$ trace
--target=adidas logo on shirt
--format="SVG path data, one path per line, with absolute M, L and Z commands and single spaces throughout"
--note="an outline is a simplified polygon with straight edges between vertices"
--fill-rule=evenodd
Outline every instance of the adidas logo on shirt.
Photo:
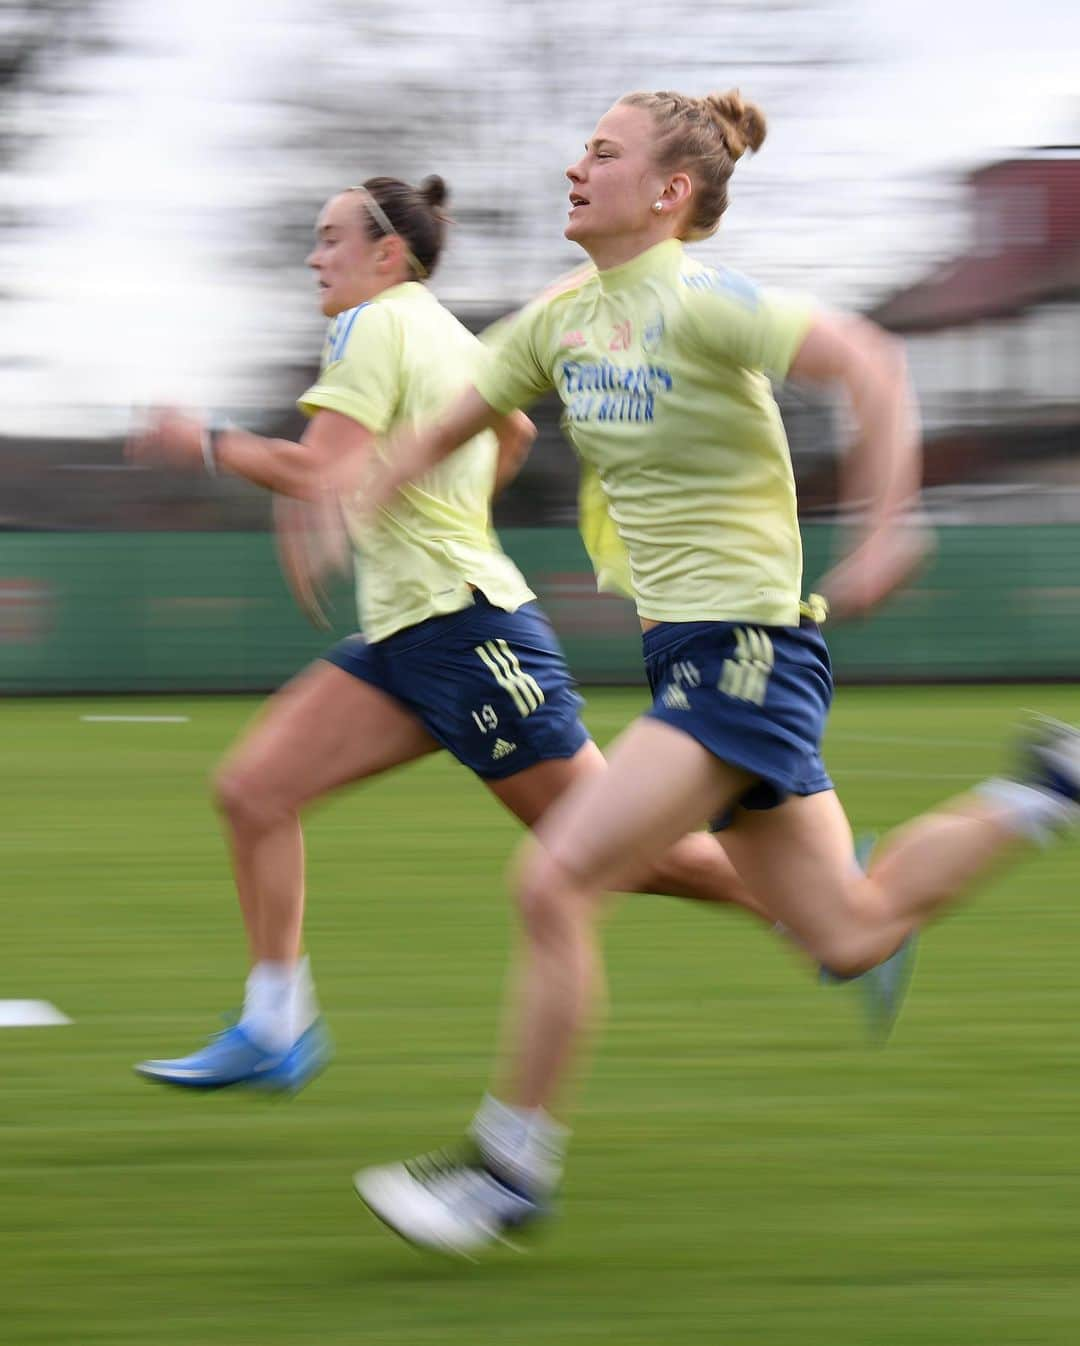
M 492 759 L 496 761 L 501 760 L 516 750 L 516 744 L 508 742 L 500 737 L 495 743 L 492 752 Z

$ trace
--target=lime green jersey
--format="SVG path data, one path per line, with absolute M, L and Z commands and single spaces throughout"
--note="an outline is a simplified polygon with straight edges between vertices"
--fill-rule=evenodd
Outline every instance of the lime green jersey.
M 583 462 L 582 531 L 603 586 L 630 589 L 642 618 L 671 621 L 746 620 L 769 625 L 797 625 L 803 561 L 790 453 L 768 377 L 784 378 L 810 324 L 812 305 L 761 290 L 736 273 L 698 263 L 673 239 L 614 269 L 584 272 L 536 299 L 508 324 L 475 386 L 487 402 L 502 413 L 523 406 L 553 387 L 564 404 L 564 426 Z
M 361 625 L 369 640 L 376 641 L 432 616 L 460 610 L 473 602 L 471 586 L 481 589 L 492 604 L 512 612 L 534 597 L 517 568 L 502 551 L 491 524 L 490 507 L 497 461 L 497 440 L 491 431 L 475 438 L 417 482 L 407 486 L 370 523 L 362 523 L 348 501 L 342 502 L 356 554 L 357 599 Z M 400 426 L 433 422 L 477 376 L 486 354 L 480 342 L 419 283 L 407 282 L 384 291 L 373 300 L 339 315 L 329 325 L 318 381 L 298 401 L 307 416 L 329 408 L 353 418 L 379 437 Z

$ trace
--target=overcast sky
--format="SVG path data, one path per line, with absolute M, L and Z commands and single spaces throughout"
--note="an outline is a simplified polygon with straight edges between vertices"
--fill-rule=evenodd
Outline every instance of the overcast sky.
M 273 195 L 283 167 L 267 150 L 286 113 L 267 104 L 267 92 L 361 77 L 389 92 L 398 73 L 370 54 L 334 51 L 334 26 L 315 0 L 112 0 L 111 16 L 124 48 L 53 73 L 78 95 L 61 101 L 22 97 L 15 108 L 16 130 L 49 132 L 4 181 L 4 195 L 45 220 L 2 246 L 4 307 L 0 314 L 0 433 L 100 433 L 120 427 L 131 405 L 159 399 L 238 408 L 266 396 L 265 382 L 249 375 L 253 360 L 315 357 L 319 324 L 301 255 L 292 280 L 269 288 L 234 260 L 245 255 L 244 208 Z M 828 303 L 866 304 L 964 244 L 962 176 L 974 166 L 1026 145 L 1080 138 L 1080 4 L 1075 0 L 904 0 L 837 0 L 816 33 L 799 28 L 799 6 L 786 19 L 795 40 L 855 52 L 855 64 L 770 79 L 783 93 L 762 155 L 737 170 L 730 216 L 709 251 L 764 279 L 815 291 Z M 561 64 L 556 87 L 573 89 L 572 116 L 521 114 L 530 125 L 473 136 L 468 127 L 431 127 L 440 162 L 474 174 L 492 198 L 508 188 L 530 196 L 514 267 L 495 266 L 471 237 L 456 242 L 435 286 L 446 298 L 511 302 L 568 260 L 560 235 L 566 186 L 560 174 L 601 111 L 627 84 L 702 92 L 702 41 L 715 38 L 715 87 L 738 84 L 751 96 L 766 78 L 753 59 L 739 65 L 738 13 L 699 7 L 702 30 L 672 35 L 661 12 L 596 0 L 579 14 L 578 32 L 553 34 Z M 420 54 L 435 69 L 468 56 L 477 79 L 495 79 L 491 15 L 534 26 L 543 4 L 485 0 L 456 13 L 440 0 L 411 1 L 402 21 L 443 30 Z M 528 77 L 506 70 L 491 96 L 504 123 Z M 312 214 L 329 184 L 311 160 Z M 307 161 L 290 160 L 293 191 Z

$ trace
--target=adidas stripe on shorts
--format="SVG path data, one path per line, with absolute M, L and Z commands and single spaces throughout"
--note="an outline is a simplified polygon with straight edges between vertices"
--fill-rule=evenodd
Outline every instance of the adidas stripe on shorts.
M 481 778 L 504 778 L 544 760 L 572 757 L 589 738 L 580 716 L 581 703 L 553 628 L 534 601 L 511 613 L 495 607 L 478 591 L 473 605 L 458 612 L 433 617 L 372 644 L 359 634 L 345 639 L 322 656 L 329 662 L 395 698 L 418 717 L 435 740 Z
M 798 627 L 762 626 L 744 622 L 659 623 L 642 635 L 646 669 L 654 700 L 647 714 L 684 731 L 720 760 L 754 773 L 758 778 L 734 807 L 769 810 L 791 795 L 805 796 L 833 788 L 822 759 L 821 744 L 833 691 L 831 664 L 825 642 L 815 622 L 805 617 Z M 731 814 L 712 820 L 712 830 L 721 830 L 731 822 Z

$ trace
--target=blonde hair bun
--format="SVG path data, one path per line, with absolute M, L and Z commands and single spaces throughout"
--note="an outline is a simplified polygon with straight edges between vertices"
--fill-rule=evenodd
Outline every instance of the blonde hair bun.
M 737 88 L 726 92 L 707 95 L 702 102 L 719 129 L 732 160 L 738 160 L 747 149 L 757 153 L 765 139 L 767 130 L 766 119 L 761 111 L 754 103 L 744 102 Z
M 652 156 L 662 173 L 686 172 L 694 183 L 689 209 L 678 223 L 677 237 L 690 241 L 704 239 L 715 232 L 728 204 L 728 183 L 735 165 L 748 148 L 757 152 L 766 137 L 766 118 L 757 106 L 744 100 L 737 89 L 697 98 L 671 91 L 635 92 L 623 96 L 618 103 L 647 111 L 653 119 Z

